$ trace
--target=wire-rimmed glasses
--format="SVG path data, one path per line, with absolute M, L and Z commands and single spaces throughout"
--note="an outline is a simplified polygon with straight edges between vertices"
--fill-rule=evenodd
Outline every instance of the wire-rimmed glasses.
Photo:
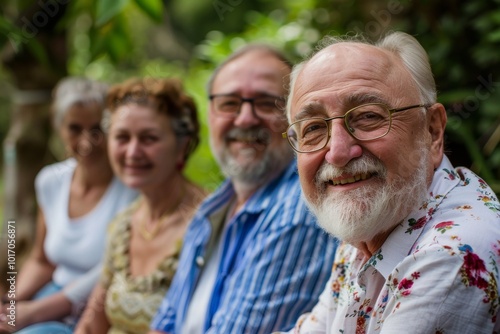
M 317 151 L 323 149 L 327 144 L 330 138 L 331 133 L 328 122 L 338 118 L 343 118 L 347 131 L 355 138 L 361 141 L 365 141 L 377 139 L 386 135 L 390 130 L 392 122 L 392 114 L 394 113 L 416 108 L 428 107 L 425 105 L 421 104 L 398 108 L 390 109 L 387 105 L 380 103 L 368 103 L 356 107 L 349 110 L 342 116 L 327 118 L 316 117 L 299 120 L 289 125 L 287 131 L 282 134 L 284 138 L 287 138 L 292 148 L 299 153 L 308 153 Z
M 284 98 L 272 95 L 265 95 L 252 98 L 244 98 L 238 95 L 232 94 L 214 94 L 209 96 L 209 97 L 213 104 L 213 108 L 216 114 L 219 116 L 231 118 L 236 118 L 240 112 L 243 103 L 247 102 L 251 104 L 253 114 L 259 118 L 268 119 L 274 117 L 279 113 L 281 117 L 285 106 L 285 100 Z

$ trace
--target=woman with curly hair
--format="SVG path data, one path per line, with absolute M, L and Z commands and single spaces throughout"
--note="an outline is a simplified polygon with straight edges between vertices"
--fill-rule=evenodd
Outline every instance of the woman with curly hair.
M 175 272 L 184 233 L 197 206 L 205 196 L 205 192 L 182 175 L 185 163 L 199 142 L 199 125 L 194 100 L 183 91 L 180 81 L 172 79 L 150 79 L 133 79 L 112 87 L 108 96 L 107 106 L 111 114 L 109 122 L 109 154 L 114 172 L 126 185 L 139 191 L 142 196 L 115 219 L 109 231 L 107 252 L 100 282 L 95 289 L 76 331 L 78 333 L 144 333 L 148 331 L 150 322 L 167 290 Z

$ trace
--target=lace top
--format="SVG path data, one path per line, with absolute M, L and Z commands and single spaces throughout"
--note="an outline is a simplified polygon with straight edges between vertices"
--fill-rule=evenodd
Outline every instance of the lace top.
M 171 283 L 177 267 L 182 240 L 179 239 L 175 252 L 163 260 L 154 272 L 146 276 L 130 276 L 129 252 L 131 232 L 131 217 L 139 202 L 138 200 L 113 220 L 109 235 L 108 248 L 108 253 L 105 259 L 101 283 L 107 291 L 105 306 L 105 311 L 111 326 L 107 334 L 142 334 L 148 332 L 150 323 Z

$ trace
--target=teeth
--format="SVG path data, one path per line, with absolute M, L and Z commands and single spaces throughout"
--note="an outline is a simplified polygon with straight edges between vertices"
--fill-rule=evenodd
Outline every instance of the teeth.
M 236 141 L 243 143 L 251 144 L 260 143 L 261 141 L 256 138 L 234 138 L 231 140 Z
M 343 184 L 352 183 L 356 181 L 353 177 L 349 178 L 340 180 L 340 183 Z
M 367 179 L 370 175 L 371 174 L 365 173 L 361 174 L 358 174 L 354 176 L 348 178 L 344 178 L 340 180 L 335 180 L 337 181 L 332 180 L 328 181 L 329 184 L 334 186 L 337 185 L 341 184 L 341 185 L 353 183 L 358 181 Z

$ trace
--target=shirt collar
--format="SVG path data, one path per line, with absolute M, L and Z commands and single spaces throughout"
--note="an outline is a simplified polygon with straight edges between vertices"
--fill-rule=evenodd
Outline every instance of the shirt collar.
M 297 169 L 296 160 L 294 159 L 280 174 L 265 185 L 260 187 L 250 198 L 240 212 L 244 212 L 252 214 L 257 214 L 268 208 L 271 203 L 276 197 L 276 192 L 281 189 L 277 185 L 293 177 L 297 174 Z M 226 179 L 217 190 L 207 197 L 196 214 L 198 216 L 210 216 L 215 212 L 219 210 L 233 199 L 235 195 L 233 184 L 230 179 Z

